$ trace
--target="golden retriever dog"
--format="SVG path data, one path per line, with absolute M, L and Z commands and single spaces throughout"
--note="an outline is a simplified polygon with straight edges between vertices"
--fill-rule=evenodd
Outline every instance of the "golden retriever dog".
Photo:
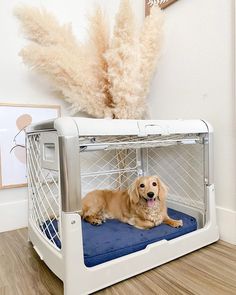
M 166 199 L 167 195 L 167 188 L 163 182 L 156 176 L 146 176 L 142 177 L 139 177 L 128 190 L 121 191 L 101 190 L 97 190 L 90 192 L 83 198 L 82 203 L 83 219 L 88 222 L 94 225 L 99 225 L 107 219 L 116 219 L 134 226 L 140 229 L 149 229 L 162 223 L 168 224 L 173 227 L 181 227 L 183 224 L 182 220 L 175 220 L 170 218 L 167 213 Z

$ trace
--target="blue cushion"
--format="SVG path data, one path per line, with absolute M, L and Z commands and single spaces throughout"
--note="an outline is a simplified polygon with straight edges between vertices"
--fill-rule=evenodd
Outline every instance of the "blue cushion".
M 84 261 L 86 266 L 91 267 L 105 262 L 146 248 L 147 245 L 164 239 L 170 240 L 193 231 L 197 229 L 197 222 L 195 218 L 183 213 L 172 209 L 168 209 L 169 216 L 174 219 L 183 219 L 183 227 L 179 228 L 173 228 L 167 225 L 163 224 L 148 230 L 142 230 L 116 220 L 108 220 L 103 224 L 99 226 L 94 226 L 82 220 L 83 243 L 84 251 Z M 49 229 L 52 237 L 55 231 L 52 225 L 49 225 L 45 232 L 50 239 L 48 231 Z M 57 237 L 53 239 L 60 249 L 61 244 Z M 53 221 L 56 231 L 57 229 L 57 222 Z M 44 223 L 43 227 L 46 228 Z

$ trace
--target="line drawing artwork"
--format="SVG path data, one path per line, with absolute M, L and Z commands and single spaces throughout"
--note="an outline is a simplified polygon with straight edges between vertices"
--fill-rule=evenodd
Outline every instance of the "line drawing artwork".
M 13 140 L 13 144 L 14 144 L 9 153 L 14 152 L 15 156 L 18 160 L 24 164 L 26 164 L 26 153 L 25 148 L 26 148 L 25 144 L 19 143 L 18 143 L 17 139 L 22 133 L 23 132 L 25 137 L 25 131 L 26 127 L 30 125 L 32 122 L 32 116 L 28 114 L 22 114 L 24 115 L 20 115 L 16 120 L 16 125 L 19 131 L 17 133 L 14 137 Z
M 36 123 L 43 120 L 53 119 L 60 115 L 60 106 L 28 106 L 2 105 L 0 104 L 0 173 L 0 189 L 25 186 L 27 185 L 26 164 L 25 129 L 32 123 Z

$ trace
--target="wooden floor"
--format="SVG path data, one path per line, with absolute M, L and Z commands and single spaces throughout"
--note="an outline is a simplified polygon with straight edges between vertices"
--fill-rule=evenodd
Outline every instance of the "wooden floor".
M 111 295 L 146 295 L 150 294 L 171 295 L 187 294 L 212 295 L 236 295 L 236 247 L 221 241 L 218 242 L 181 258 L 159 267 L 100 291 L 95 294 L 100 295 L 104 294 Z M 50 294 L 63 295 L 63 284 L 46 266 L 38 257 L 32 248 L 31 244 L 27 242 L 27 229 L 19 230 L 0 234 L 0 295 L 46 295 Z

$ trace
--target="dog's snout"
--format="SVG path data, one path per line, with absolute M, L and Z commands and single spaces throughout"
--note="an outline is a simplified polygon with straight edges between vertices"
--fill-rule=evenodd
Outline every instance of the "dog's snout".
M 153 198 L 154 197 L 154 193 L 152 192 L 148 192 L 147 195 L 149 198 Z

